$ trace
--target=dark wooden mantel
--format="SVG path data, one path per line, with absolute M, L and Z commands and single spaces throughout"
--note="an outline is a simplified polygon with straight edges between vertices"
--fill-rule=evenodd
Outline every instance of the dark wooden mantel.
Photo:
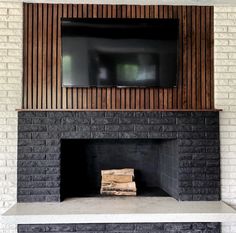
M 65 111 L 68 112 L 72 111 L 73 112 L 85 112 L 83 111 L 90 112 L 137 112 L 135 111 L 142 112 L 220 112 L 223 110 L 221 109 L 138 109 L 140 110 L 134 109 L 16 109 L 17 112 L 40 112 L 38 111 L 45 112 L 54 111 L 61 112 Z

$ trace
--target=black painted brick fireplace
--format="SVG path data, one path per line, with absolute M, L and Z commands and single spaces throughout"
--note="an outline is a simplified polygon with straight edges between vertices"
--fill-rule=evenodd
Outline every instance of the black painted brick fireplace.
M 73 111 L 69 112 L 57 111 L 23 111 L 18 113 L 18 193 L 18 202 L 43 202 L 62 201 L 60 182 L 61 184 L 61 139 L 147 139 L 176 140 L 176 156 L 178 156 L 178 183 L 176 199 L 184 201 L 197 200 L 220 200 L 220 163 L 219 140 L 219 113 L 212 111 L 201 112 L 199 111 L 187 111 L 147 112 L 143 111 L 131 112 L 87 112 Z
M 220 223 L 141 223 L 135 224 L 131 223 L 127 224 L 122 224 L 117 224 L 53 224 L 31 225 L 18 225 L 18 233 L 48 232 L 57 232 L 57 233 L 61 232 L 65 233 L 69 232 L 76 233 L 106 233 L 110 232 L 117 233 L 160 233 L 188 233 L 192 232 L 197 233 L 220 233 Z

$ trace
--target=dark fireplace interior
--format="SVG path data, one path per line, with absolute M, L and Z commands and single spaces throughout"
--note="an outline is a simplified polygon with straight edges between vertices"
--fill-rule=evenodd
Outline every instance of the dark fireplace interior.
M 177 197 L 178 177 L 178 154 L 176 151 L 176 140 L 150 139 L 72 139 L 61 139 L 61 194 L 62 200 L 71 197 L 94 197 L 99 196 L 101 177 L 101 170 L 106 169 L 135 168 L 135 180 L 137 188 L 137 196 L 168 196 Z

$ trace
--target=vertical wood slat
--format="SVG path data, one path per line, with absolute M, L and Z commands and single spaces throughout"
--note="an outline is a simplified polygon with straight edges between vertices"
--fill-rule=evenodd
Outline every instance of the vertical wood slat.
M 42 70 L 42 78 L 43 86 L 42 97 L 43 95 L 42 101 L 42 105 L 43 109 L 47 109 L 47 5 L 43 5 L 43 40 L 43 53 Z
M 163 107 L 164 109 L 168 109 L 168 99 L 171 97 L 167 94 L 169 94 L 168 91 L 168 89 L 167 88 L 163 88 L 163 95 L 164 93 L 163 100 Z M 170 7 L 165 5 L 163 8 L 163 17 L 164 19 L 168 19 L 169 18 L 168 13 L 168 8 Z
M 53 13 L 52 4 L 49 4 L 48 7 L 48 12 L 47 29 L 47 67 L 46 65 L 47 71 L 47 108 L 50 109 L 52 108 L 52 23 Z
M 102 99 L 101 88 L 97 88 L 97 109 L 102 109 Z
M 206 65 L 205 81 L 206 85 L 205 89 L 206 103 L 206 108 L 208 108 L 208 110 L 211 106 L 211 88 L 207 88 L 207 87 L 211 87 L 211 37 L 210 32 L 211 34 L 210 25 L 211 27 L 210 15 L 211 17 L 210 7 L 206 7 L 206 12 L 205 17 L 206 17 L 205 21 L 206 25 L 206 29 L 205 33 L 206 39 L 206 51 L 205 49 L 206 55 L 205 53 Z
M 126 99 L 125 92 L 125 88 L 122 88 L 120 92 L 121 98 L 120 102 L 121 100 L 121 109 L 125 109 L 125 97 Z
M 121 107 L 121 90 L 120 89 L 116 89 L 116 109 L 120 109 Z
M 110 105 L 110 101 L 111 97 L 110 95 L 111 93 L 110 88 L 102 88 L 102 109 L 111 109 Z M 107 10 L 107 8 L 108 10 L 107 5 L 103 5 L 102 8 L 102 13 L 101 11 L 102 18 L 106 18 L 108 17 L 107 12 L 108 14 Z
M 112 109 L 115 109 L 116 107 L 116 88 L 113 87 L 112 90 L 112 104 L 111 102 L 112 106 Z
M 205 7 L 201 7 L 201 81 L 202 85 L 201 90 L 202 90 L 201 95 L 202 97 L 201 108 L 205 108 L 206 102 L 206 95 L 205 91 L 206 87 L 206 82 L 205 84 L 206 78 L 205 80 L 206 76 L 206 56 L 205 52 L 206 48 L 206 40 L 205 42 L 206 37 L 205 32 L 206 32 L 205 17 L 205 12 L 206 8 Z
M 210 52 L 211 58 L 211 67 L 210 72 L 211 70 L 210 78 L 211 82 L 210 93 L 211 91 L 210 102 L 211 102 L 210 109 L 213 109 L 214 107 L 214 9 L 212 6 L 210 9 L 210 31 L 209 29 L 210 37 L 210 41 L 211 47 L 210 45 L 211 54 Z
M 92 90 L 92 95 L 91 99 L 92 97 L 91 106 L 92 109 L 96 109 L 97 107 L 96 98 L 97 100 L 97 91 L 95 87 L 93 87 Z
M 178 98 L 177 91 L 177 87 L 175 88 L 173 88 L 172 93 L 173 91 L 172 103 L 172 107 L 173 109 L 177 109 Z M 173 13 L 171 14 L 173 14 L 173 18 L 176 19 L 178 18 L 178 8 L 173 6 L 172 8 L 174 9 L 172 9 Z M 178 64 L 178 70 L 179 68 L 179 62 Z
M 88 88 L 87 93 L 87 108 L 90 109 L 92 108 L 92 103 L 91 105 L 92 97 L 92 89 L 90 88 Z
M 98 109 L 102 109 L 102 88 L 98 87 L 97 90 L 97 107 Z M 103 14 L 102 16 L 103 10 L 102 5 L 97 5 L 97 10 L 96 14 L 97 13 L 96 17 L 98 18 L 102 18 Z
M 156 88 L 154 90 L 154 109 L 159 109 L 159 90 L 160 89 Z M 156 4 L 156 6 L 154 6 L 154 18 L 158 18 L 159 16 L 159 8 Z
M 150 109 L 150 88 L 145 88 L 144 104 L 144 108 L 146 109 Z M 150 8 L 149 6 L 145 6 L 144 11 L 145 9 L 144 16 L 147 20 L 148 19 L 150 18 Z
M 96 109 L 97 107 L 97 88 L 93 87 L 92 90 L 92 101 L 91 105 L 92 109 Z M 91 10 L 92 12 L 92 16 L 90 17 L 95 18 L 97 18 L 97 5 L 93 4 L 95 5 L 91 5 L 92 10 Z
M 144 90 L 145 92 L 144 88 L 140 88 L 139 97 L 139 108 L 144 109 L 145 107 L 145 103 L 144 96 L 145 98 Z M 136 14 L 136 18 L 144 18 L 145 16 L 145 6 L 143 5 L 139 7 L 141 8 L 139 9 L 138 10 Z
M 82 107 L 83 109 L 87 109 L 87 88 L 83 88 L 82 91 Z
M 67 108 L 72 109 L 73 107 L 73 88 L 67 88 L 67 92 L 66 99 Z M 68 4 L 67 7 L 67 11 L 66 15 L 68 15 L 65 17 L 72 18 L 73 5 L 72 4 Z
M 67 103 L 67 88 L 63 87 L 62 88 L 62 107 L 63 109 L 67 109 L 68 108 Z M 67 17 L 67 6 L 68 5 L 64 4 L 62 6 L 62 17 L 65 18 Z
M 112 109 L 116 109 L 116 89 L 114 86 L 111 91 L 111 99 L 112 97 L 111 103 L 111 107 Z M 108 17 L 111 18 L 116 18 L 116 9 L 113 5 L 109 5 L 108 8 Z
M 38 74 L 37 67 L 37 51 L 38 43 L 37 45 L 38 40 L 37 27 L 38 29 L 37 14 L 38 16 L 37 10 L 37 6 L 39 5 L 33 5 L 33 16 L 32 14 L 33 20 L 33 25 L 32 29 L 33 37 L 32 41 L 33 46 L 32 51 L 33 49 L 32 62 L 33 63 L 32 66 L 33 71 L 32 77 L 33 97 L 32 95 L 33 101 L 33 109 L 37 109 L 37 89 L 38 85 L 37 74 Z
M 196 81 L 196 70 L 197 72 L 196 65 L 196 6 L 193 6 L 192 9 L 192 26 L 191 24 L 192 29 L 191 36 L 192 34 L 192 39 L 191 43 L 192 47 L 191 49 L 192 53 L 191 69 L 192 71 L 192 88 L 191 92 L 192 98 L 191 97 L 192 102 L 191 103 L 191 107 L 194 109 L 196 109 L 197 106 L 196 105 L 197 102 L 196 97 L 197 90 Z
M 131 109 L 135 109 L 135 88 L 131 88 L 130 104 L 130 107 Z
M 82 88 L 83 102 L 83 109 L 87 109 L 88 107 L 88 88 Z M 88 18 L 88 6 L 87 4 L 83 4 L 82 7 L 82 17 L 84 18 Z
M 82 88 L 77 88 L 77 103 L 78 109 L 83 109 L 83 97 Z M 77 7 L 77 16 L 78 18 L 82 18 L 82 7 L 84 7 L 80 4 L 78 4 Z
M 57 28 L 58 30 L 57 47 L 57 107 L 58 109 L 62 108 L 62 98 L 61 77 L 61 46 L 60 48 L 61 42 L 61 26 L 62 8 L 62 4 L 59 4 L 58 7 Z
M 149 107 L 150 109 L 154 109 L 154 88 L 150 88 L 149 99 Z M 150 19 L 154 18 L 154 6 L 149 6 L 149 18 L 152 18 Z
M 183 83 L 182 96 L 183 100 L 182 104 L 184 109 L 187 109 L 188 95 L 187 97 L 188 79 L 187 66 L 188 62 L 187 57 L 188 46 L 187 41 L 187 10 L 186 6 L 184 6 L 182 7 L 183 21 L 183 56 L 183 76 L 186 78 L 182 79 L 183 81 Z
M 58 37 L 57 30 L 57 18 L 58 18 L 57 14 L 58 14 L 57 10 L 57 6 L 55 3 L 53 6 L 53 19 L 52 24 L 53 26 L 52 31 L 52 103 L 51 105 L 53 109 L 57 108 L 57 55 L 57 41 Z
M 42 29 L 43 31 L 42 24 L 42 4 L 39 4 L 38 7 L 38 13 L 37 17 L 38 25 L 38 32 L 37 30 L 38 35 L 38 39 L 37 54 L 37 77 L 38 75 L 37 82 L 38 80 L 37 87 L 38 91 L 37 92 L 37 108 L 41 109 L 42 107 Z
M 179 26 L 179 72 L 178 77 L 179 75 L 178 86 L 177 92 L 178 98 L 177 109 L 182 108 L 183 108 L 182 103 L 183 97 L 182 99 L 183 81 L 182 79 L 183 75 L 183 31 L 182 24 L 183 26 L 182 10 L 182 6 L 178 6 L 178 10 Z
M 201 104 L 201 68 L 201 7 L 199 6 L 197 6 L 196 13 L 196 35 L 196 48 L 197 70 L 196 74 L 197 88 L 197 108 L 200 109 L 201 109 L 202 105 Z
M 173 107 L 173 88 L 168 88 L 167 91 L 167 101 L 166 99 L 167 103 L 167 109 L 172 109 Z M 173 8 L 172 6 L 168 6 L 168 18 L 171 19 L 173 18 Z
M 31 109 L 33 108 L 32 103 L 32 22 L 33 24 L 32 20 L 33 6 L 32 4 L 29 4 L 28 13 L 28 36 L 27 34 L 28 40 L 28 47 L 27 51 L 28 51 L 27 55 L 28 59 L 27 66 L 28 66 L 27 70 L 27 91 L 28 89 L 27 96 L 27 106 L 30 110 Z
M 131 91 L 130 96 L 131 94 L 130 99 L 131 97 L 130 102 L 130 107 L 131 109 L 135 109 L 136 107 L 136 95 L 135 88 L 131 88 L 130 93 Z M 131 5 L 129 10 L 130 10 L 129 14 L 130 18 L 135 19 L 136 17 L 136 7 L 135 5 Z
M 115 102 L 115 109 L 120 109 L 121 106 L 120 101 L 120 88 L 116 89 L 118 88 L 114 88 L 113 92 L 113 96 L 115 100 L 114 99 L 113 105 Z M 118 7 L 116 5 L 112 5 L 112 18 L 116 18 L 120 17 L 120 9 L 118 13 Z
M 23 42 L 23 79 L 23 94 L 22 98 L 23 108 L 27 108 L 28 106 L 27 100 L 28 90 L 28 80 L 27 82 L 28 74 L 28 55 L 27 57 L 28 51 L 28 4 L 25 4 L 24 2 L 24 6 L 23 8 L 24 12 L 23 21 L 23 31 L 24 35 Z
M 23 90 L 23 108 L 34 109 L 109 109 L 209 109 L 214 108 L 213 52 L 213 7 L 195 6 L 156 6 L 116 5 L 66 4 L 30 4 L 24 3 L 24 67 Z M 95 18 L 99 17 L 110 18 L 179 18 L 180 22 L 180 41 L 179 78 L 177 88 L 127 88 L 123 89 L 115 88 L 63 88 L 61 85 L 61 42 L 60 17 L 87 18 Z
M 112 102 L 113 98 L 112 93 L 112 88 L 110 87 L 108 88 L 107 89 L 107 94 L 106 99 L 107 97 L 106 103 L 106 107 L 107 105 L 106 109 L 112 109 Z M 105 11 L 103 15 L 104 18 L 111 18 L 112 16 L 112 10 L 111 5 L 107 5 Z
M 158 100 L 159 104 L 158 105 L 160 109 L 163 109 L 164 107 L 164 89 L 162 88 L 157 88 L 159 89 L 158 94 L 158 98 L 159 102 Z M 164 6 L 158 6 L 158 18 L 163 19 L 164 11 Z
M 193 8 L 189 7 L 187 9 L 187 46 L 187 83 L 187 94 L 186 92 L 187 100 L 187 108 L 190 109 L 192 108 L 192 94 L 191 96 L 192 90 L 192 53 L 192 16 L 192 9 Z
M 135 109 L 141 109 L 140 104 L 140 89 L 136 89 L 135 92 L 136 96 L 135 94 L 136 98 L 135 96 L 136 101 L 135 105 Z
M 78 96 L 78 88 L 74 87 L 73 89 L 72 87 L 72 94 L 73 98 L 72 102 L 73 102 L 72 108 L 75 109 L 79 108 L 78 107 L 78 100 L 77 102 Z M 77 6 L 78 5 L 74 4 L 72 6 L 72 18 L 76 18 L 78 17 Z
M 101 93 L 101 97 L 102 101 L 101 99 L 102 105 L 102 107 L 100 108 L 105 109 L 107 108 L 107 88 L 102 88 Z

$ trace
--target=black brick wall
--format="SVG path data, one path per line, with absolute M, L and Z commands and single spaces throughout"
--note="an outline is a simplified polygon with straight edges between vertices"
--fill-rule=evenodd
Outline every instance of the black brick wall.
M 179 157 L 179 199 L 188 201 L 193 200 L 220 200 L 220 164 L 219 141 L 219 112 L 69 112 L 51 111 L 47 112 L 27 111 L 18 113 L 18 202 L 43 202 L 60 201 L 60 140 L 65 138 L 69 139 L 90 138 L 136 138 L 177 139 L 177 149 L 176 155 Z
M 157 233 L 215 233 L 220 233 L 221 226 L 220 223 L 143 223 L 135 224 L 131 223 L 127 224 L 122 224 L 117 224 L 61 224 L 39 225 L 18 225 L 18 233 L 22 233 L 53 232 L 61 232 L 65 233 L 70 232 L 77 233 L 81 232 L 82 233 L 101 233 L 99 232 L 106 233 L 110 232 L 117 233 Z

